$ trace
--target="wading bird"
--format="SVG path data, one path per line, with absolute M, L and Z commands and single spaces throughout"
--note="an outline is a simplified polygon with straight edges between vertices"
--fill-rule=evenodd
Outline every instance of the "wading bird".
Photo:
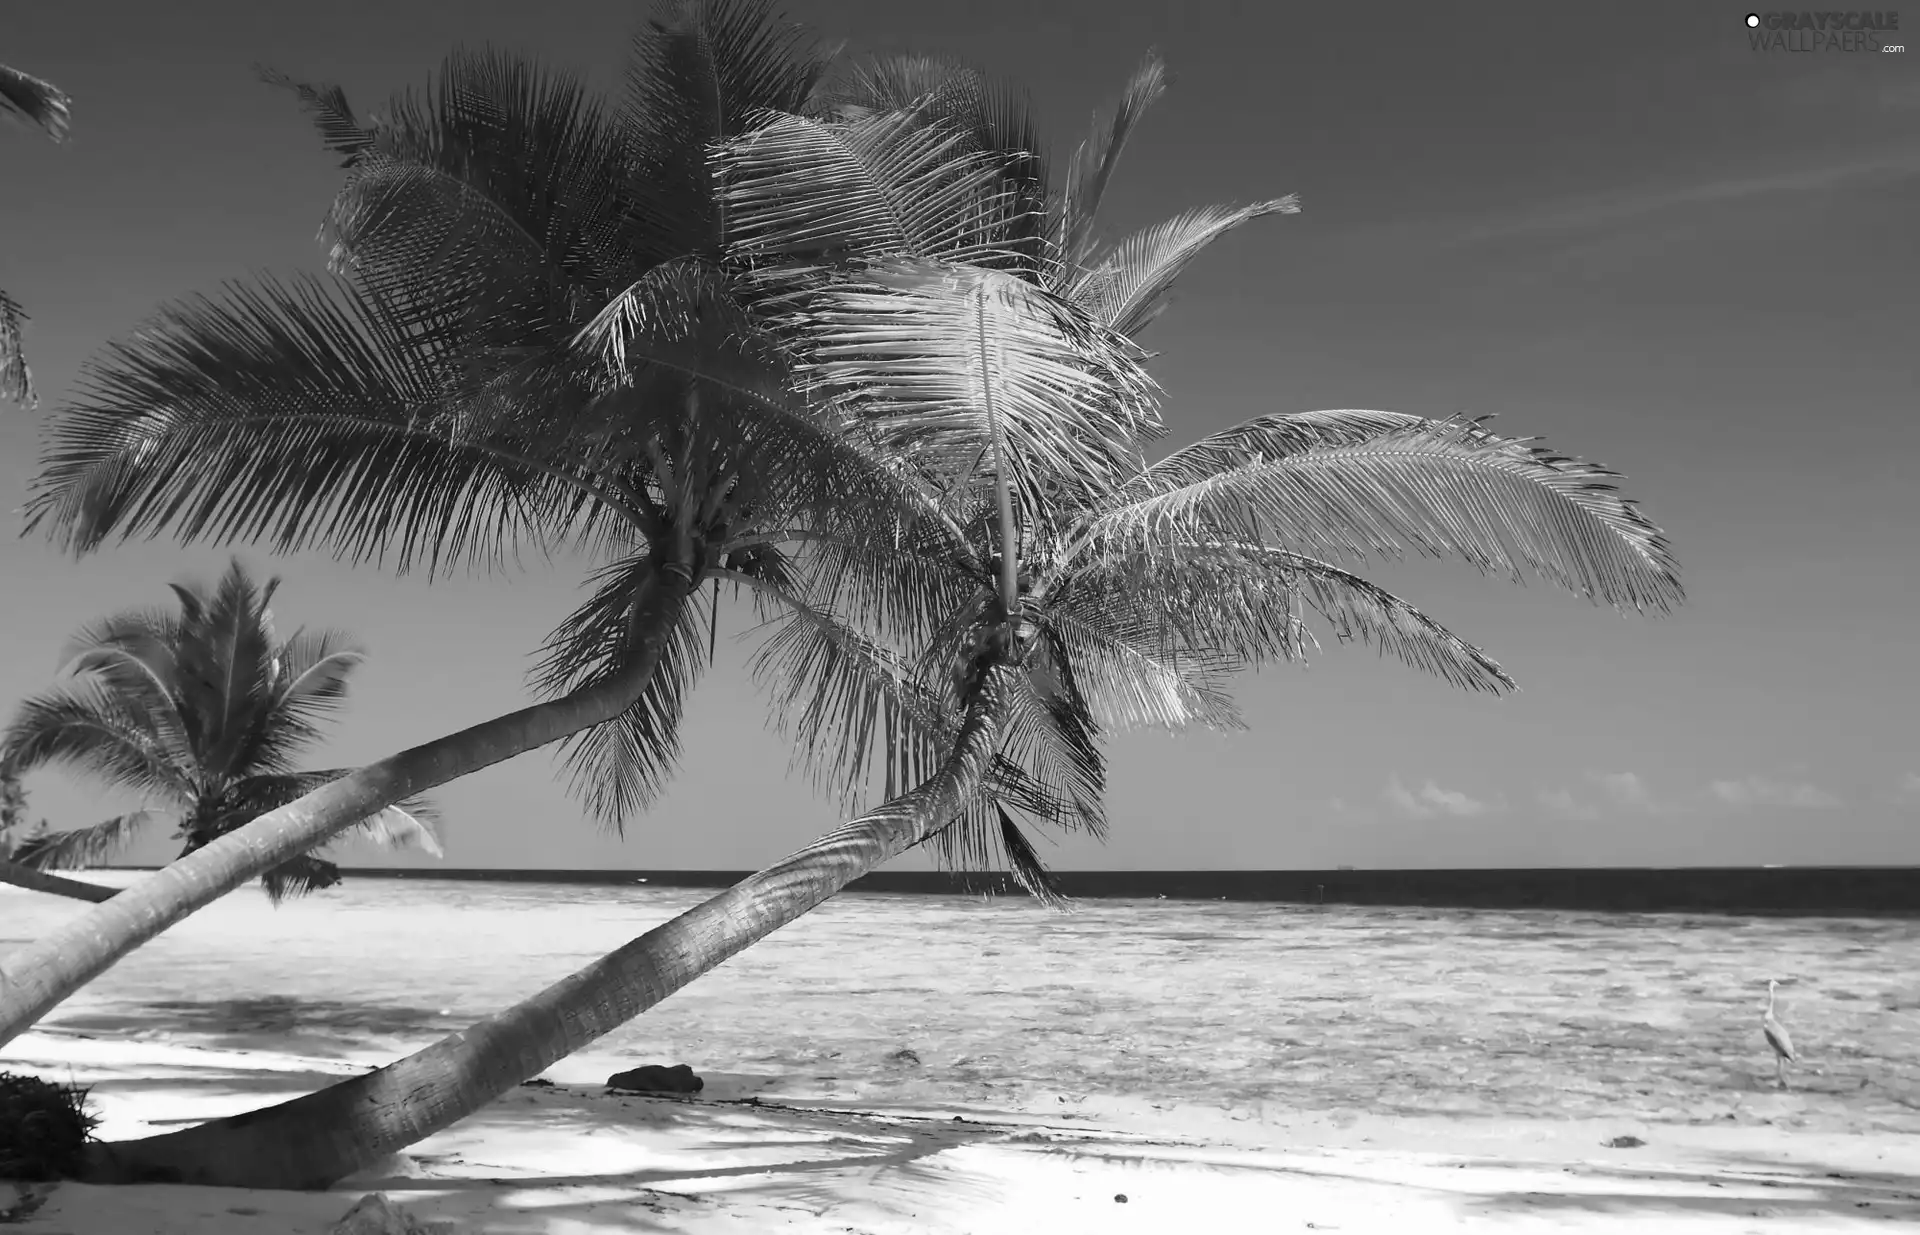
M 1787 1029 L 1775 1018 L 1774 1011 L 1777 981 L 1770 978 L 1768 986 L 1768 1002 L 1763 1017 L 1763 1034 L 1776 1055 L 1777 1080 L 1781 1088 L 1786 1088 L 1785 1064 L 1790 1061 L 1797 1062 L 1797 1056 Z

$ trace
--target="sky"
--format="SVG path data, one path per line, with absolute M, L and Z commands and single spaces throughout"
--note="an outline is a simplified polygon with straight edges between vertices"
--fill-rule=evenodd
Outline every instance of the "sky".
M 1068 837 L 1041 850 L 1061 870 L 1920 862 L 1920 511 L 1914 344 L 1920 333 L 1920 54 L 1757 52 L 1732 5 L 1097 3 L 1092 0 L 805 0 L 786 11 L 853 51 L 947 51 L 1026 82 L 1062 157 L 1151 46 L 1168 58 L 1174 83 L 1129 147 L 1106 216 L 1117 232 L 1196 206 L 1300 193 L 1303 213 L 1260 220 L 1214 245 L 1146 336 L 1177 441 L 1259 414 L 1337 407 L 1497 415 L 1496 427 L 1609 465 L 1674 541 L 1689 602 L 1668 618 L 1623 617 L 1537 581 L 1520 588 L 1454 563 L 1373 564 L 1364 571 L 1495 656 L 1522 685 L 1509 697 L 1470 696 L 1361 648 L 1332 646 L 1308 668 L 1269 669 L 1237 683 L 1249 730 L 1113 737 L 1109 840 Z M 17 531 L 44 426 L 88 355 L 169 300 L 257 272 L 320 267 L 315 231 L 339 175 L 290 97 L 258 83 L 253 64 L 341 84 L 361 111 L 426 78 L 453 45 L 495 42 L 580 70 L 611 90 L 642 7 L 619 0 L 278 3 L 200 0 L 161 5 L 9 5 L 0 21 L 0 61 L 57 82 L 75 101 L 68 143 L 0 131 L 0 283 L 32 312 L 27 341 L 43 400 L 36 413 L 0 407 L 0 511 Z M 691 706 L 673 790 L 617 839 L 575 808 L 547 751 L 529 754 L 439 790 L 450 866 L 755 869 L 831 827 L 840 813 L 795 777 L 743 667 L 752 642 L 729 638 Z M 354 766 L 525 704 L 530 653 L 576 601 L 587 563 L 567 560 L 435 582 L 241 545 L 251 567 L 280 575 L 279 622 L 351 629 L 372 653 L 316 766 Z M 141 541 L 74 561 L 40 538 L 0 537 L 0 708 L 53 683 L 69 633 L 105 613 L 164 601 L 169 579 L 217 575 L 228 550 Z M 95 821 L 132 803 L 44 771 L 27 780 L 35 811 L 61 827 Z M 350 861 L 409 862 L 355 846 Z M 163 832 L 137 856 L 165 857 Z

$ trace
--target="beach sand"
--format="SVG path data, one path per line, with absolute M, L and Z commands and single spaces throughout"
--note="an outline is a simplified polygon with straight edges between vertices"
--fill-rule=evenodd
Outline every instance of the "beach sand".
M 549 1072 L 552 1087 L 529 1087 L 328 1193 L 295 1193 L 169 1186 L 37 1185 L 21 1198 L 34 1210 L 12 1228 L 26 1235 L 321 1235 L 364 1194 L 380 1191 L 435 1231 L 493 1235 L 585 1235 L 589 1232 L 1020 1233 L 1394 1232 L 1861 1231 L 1920 1221 L 1920 1153 L 1909 1136 L 1754 1124 L 1386 1116 L 1344 1111 L 1286 1112 L 1271 1106 L 1231 1110 L 1117 1098 L 1033 1095 L 1003 1108 L 858 1104 L 783 1092 L 776 1078 L 710 1073 L 697 1101 L 610 1095 L 599 1082 L 634 1059 L 581 1053 Z M 148 1037 L 88 1036 L 56 1028 L 27 1034 L 7 1047 L 4 1067 L 91 1086 L 103 1140 L 136 1137 L 286 1099 L 383 1061 L 372 1056 L 299 1056 L 268 1040 L 221 1049 Z M 1611 1149 L 1604 1142 L 1627 1135 L 1645 1144 Z

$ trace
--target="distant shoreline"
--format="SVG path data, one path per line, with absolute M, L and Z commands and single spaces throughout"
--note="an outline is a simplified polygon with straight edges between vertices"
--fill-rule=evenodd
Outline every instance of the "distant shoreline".
M 1089 899 L 1146 898 L 1449 908 L 1587 910 L 1621 912 L 1683 912 L 1793 916 L 1883 916 L 1920 918 L 1920 866 L 1784 866 L 1776 867 L 1543 868 L 1427 870 L 1056 871 L 1061 890 L 1071 897 Z M 752 872 L 703 870 L 550 870 L 423 867 L 410 868 L 342 868 L 348 878 L 382 878 L 718 889 L 732 885 Z M 930 871 L 881 871 L 856 880 L 848 892 L 918 895 L 1024 894 L 1005 874 L 965 874 Z

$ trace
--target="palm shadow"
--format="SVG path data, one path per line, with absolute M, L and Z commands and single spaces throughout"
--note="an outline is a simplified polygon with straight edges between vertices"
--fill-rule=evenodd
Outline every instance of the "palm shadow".
M 1849 1215 L 1896 1221 L 1920 1221 L 1920 1175 L 1844 1169 L 1817 1162 L 1797 1162 L 1788 1168 L 1776 1159 L 1721 1154 L 1730 1169 L 1723 1172 L 1584 1164 L 1567 1168 L 1573 1179 L 1685 1185 L 1692 1190 L 1677 1195 L 1627 1187 L 1581 1191 L 1482 1193 L 1471 1205 L 1479 1212 L 1581 1212 L 1618 1215 L 1697 1214 L 1729 1216 L 1811 1217 Z M 1708 1189 L 1727 1190 L 1715 1196 Z

